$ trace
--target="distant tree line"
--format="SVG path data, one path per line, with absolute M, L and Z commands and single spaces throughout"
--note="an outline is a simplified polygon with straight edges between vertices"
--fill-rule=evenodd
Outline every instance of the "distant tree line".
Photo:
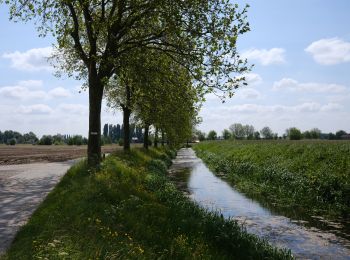
M 9 130 L 3 131 L 5 132 L 0 131 L 0 144 L 6 144 L 10 145 L 21 144 L 34 144 L 38 142 L 39 140 L 36 135 L 32 132 L 26 133 L 22 135 L 22 134 L 16 131 Z
M 255 130 L 254 126 L 250 125 L 244 125 L 240 123 L 234 123 L 227 129 L 223 129 L 221 137 L 213 130 L 209 131 L 207 134 L 199 130 L 196 131 L 196 137 L 199 141 L 208 140 L 213 140 L 222 139 L 226 140 L 230 139 L 245 140 L 256 140 L 265 139 L 269 140 L 286 139 L 292 140 L 311 139 L 318 139 L 339 140 L 350 139 L 350 134 L 343 130 L 340 130 L 335 133 L 322 133 L 318 128 L 314 128 L 303 132 L 299 129 L 295 127 L 288 128 L 285 133 L 281 136 L 273 132 L 271 128 L 267 126 L 263 127 L 259 132 Z
M 0 131 L 0 144 L 14 145 L 18 144 L 22 144 L 45 145 L 65 145 L 63 144 L 72 145 L 87 145 L 88 139 L 80 135 L 64 135 L 60 134 L 52 135 L 43 135 L 40 139 L 32 132 L 26 133 L 22 135 L 22 134 L 16 131 L 8 130 L 4 132 Z

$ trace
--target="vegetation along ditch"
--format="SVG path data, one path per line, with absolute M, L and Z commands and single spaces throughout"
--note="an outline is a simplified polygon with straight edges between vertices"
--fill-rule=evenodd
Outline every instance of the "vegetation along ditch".
M 72 167 L 32 216 L 28 223 L 20 230 L 4 259 L 34 259 L 38 258 L 59 259 L 114 259 L 118 258 L 137 259 L 197 259 L 288 259 L 292 258 L 288 251 L 274 248 L 265 241 L 247 233 L 234 221 L 227 220 L 215 213 L 211 213 L 197 206 L 179 191 L 175 187 L 167 178 L 167 168 L 175 155 L 174 151 L 152 149 L 148 151 L 141 149 L 134 149 L 129 152 L 118 152 L 107 157 L 98 170 L 90 171 L 85 160 Z
M 345 141 L 243 141 L 230 141 L 202 142 L 194 147 L 197 154 L 216 174 L 226 179 L 240 191 L 281 213 L 292 218 L 307 220 L 317 225 L 323 225 L 331 229 L 342 228 L 340 235 L 345 236 L 349 239 L 350 227 L 349 223 L 350 201 L 350 143 Z

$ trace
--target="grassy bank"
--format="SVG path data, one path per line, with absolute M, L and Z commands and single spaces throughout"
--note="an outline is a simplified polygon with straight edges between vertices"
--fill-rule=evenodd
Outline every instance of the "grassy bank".
M 346 141 L 228 141 L 217 141 L 215 142 L 204 142 L 195 146 L 196 152 L 209 166 L 215 172 L 223 175 L 240 190 L 250 195 L 259 197 L 271 204 L 287 208 L 299 207 L 309 214 L 320 214 L 330 217 L 341 217 L 350 218 L 350 142 Z
M 134 150 L 128 154 L 120 152 L 107 158 L 97 172 L 91 172 L 83 162 L 71 168 L 58 185 L 48 196 L 25 226 L 18 233 L 14 242 L 4 258 L 9 259 L 194 259 L 291 259 L 287 253 L 273 248 L 263 241 L 242 231 L 235 222 L 226 220 L 216 214 L 208 213 L 198 207 L 174 187 L 166 177 L 166 169 L 171 163 L 170 157 L 175 154 L 170 151 L 151 150 L 147 152 L 140 150 Z

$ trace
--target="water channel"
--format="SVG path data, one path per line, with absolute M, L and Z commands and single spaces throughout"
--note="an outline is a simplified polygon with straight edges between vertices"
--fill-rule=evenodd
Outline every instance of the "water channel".
M 350 240 L 329 231 L 307 225 L 302 221 L 294 220 L 279 214 L 265 207 L 241 193 L 225 181 L 215 176 L 199 158 L 197 158 L 193 150 L 189 148 L 180 150 L 169 171 L 171 179 L 182 189 L 188 192 L 191 199 L 206 209 L 213 211 L 217 211 L 226 218 L 231 218 L 237 220 L 247 231 L 267 240 L 273 245 L 282 248 L 288 248 L 297 259 L 350 259 Z

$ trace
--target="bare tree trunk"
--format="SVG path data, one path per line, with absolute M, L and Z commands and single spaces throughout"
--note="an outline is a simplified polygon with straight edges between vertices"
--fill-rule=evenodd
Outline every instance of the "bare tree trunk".
M 103 85 L 98 77 L 96 72 L 94 73 L 89 72 L 89 122 L 88 145 L 88 162 L 89 166 L 95 167 L 100 163 L 101 159 L 101 109 L 103 93 Z
M 130 150 L 130 120 L 131 108 L 130 110 L 131 104 L 131 92 L 130 87 L 127 83 L 125 88 L 126 92 L 126 105 L 122 105 L 123 113 L 123 120 L 124 138 L 123 136 L 124 141 L 123 148 L 125 151 Z
M 144 130 L 144 148 L 147 149 L 148 149 L 149 133 L 149 125 L 146 124 Z
M 154 145 L 154 147 L 158 147 L 158 127 L 156 127 L 155 130 Z

